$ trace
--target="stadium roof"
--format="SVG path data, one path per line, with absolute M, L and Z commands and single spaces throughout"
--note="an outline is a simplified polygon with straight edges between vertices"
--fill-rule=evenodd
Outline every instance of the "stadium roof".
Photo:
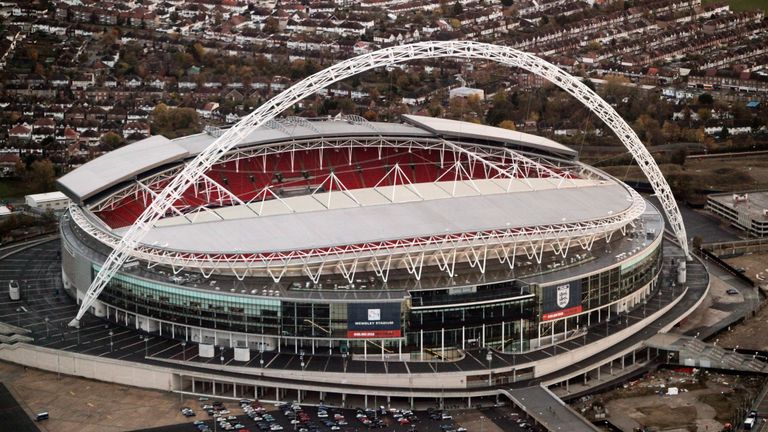
M 244 218 L 210 220 L 204 216 L 200 221 L 169 226 L 159 226 L 151 230 L 143 242 L 149 245 L 157 245 L 165 249 L 214 253 L 223 252 L 273 252 L 291 250 L 303 250 L 447 234 L 588 221 L 622 213 L 632 205 L 632 199 L 624 187 L 615 183 L 592 183 L 576 187 L 556 188 L 454 197 L 450 199 L 429 199 L 385 205 L 354 206 L 272 214 L 257 216 L 253 213 Z M 115 232 L 122 235 L 127 228 L 121 228 Z
M 77 202 L 94 195 L 130 178 L 162 165 L 182 159 L 190 155 L 184 147 L 177 145 L 163 136 L 157 135 L 123 147 L 107 153 L 89 162 L 60 178 L 58 184 L 68 196 Z
M 511 130 L 462 121 L 413 115 L 402 115 L 407 122 L 427 130 L 435 134 L 448 138 L 459 137 L 457 138 L 467 137 L 505 143 L 542 150 L 571 158 L 576 156 L 578 152 L 552 140 L 539 136 Z
M 317 121 L 283 119 L 253 130 L 239 146 L 265 145 L 293 140 L 310 139 L 314 137 L 388 136 L 436 138 L 441 136 L 447 138 L 470 137 L 536 149 L 571 158 L 575 156 L 576 152 L 551 140 L 533 135 L 499 128 L 457 121 L 407 115 L 403 116 L 410 124 L 400 123 L 368 122 L 364 120 L 351 120 L 347 118 Z M 62 177 L 58 181 L 59 186 L 74 201 L 81 204 L 86 200 L 123 182 L 132 180 L 143 173 L 163 165 L 177 163 L 195 156 L 216 140 L 216 136 L 206 133 L 201 133 L 172 140 L 159 136 L 153 136 L 113 151 L 91 161 Z

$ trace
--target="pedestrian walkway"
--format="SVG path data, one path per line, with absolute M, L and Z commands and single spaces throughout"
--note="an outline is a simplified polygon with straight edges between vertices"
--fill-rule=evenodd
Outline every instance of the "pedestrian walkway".
M 513 402 L 522 409 L 538 423 L 545 427 L 548 431 L 593 432 L 601 430 L 592 424 L 585 418 L 570 408 L 552 392 L 544 386 L 531 386 L 531 387 L 507 390 L 508 395 Z

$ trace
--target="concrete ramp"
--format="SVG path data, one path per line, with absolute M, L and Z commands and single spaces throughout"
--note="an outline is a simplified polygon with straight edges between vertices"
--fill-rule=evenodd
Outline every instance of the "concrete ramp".
M 505 390 L 504 392 L 516 405 L 522 409 L 538 424 L 550 431 L 589 432 L 601 431 L 597 427 L 572 409 L 547 388 L 543 386 L 532 386 L 526 388 Z
M 768 374 L 768 364 L 752 355 L 739 353 L 734 350 L 724 349 L 715 345 L 707 343 L 693 337 L 667 333 L 655 335 L 645 342 L 645 346 L 668 352 L 667 362 L 684 366 L 730 370 L 755 373 Z

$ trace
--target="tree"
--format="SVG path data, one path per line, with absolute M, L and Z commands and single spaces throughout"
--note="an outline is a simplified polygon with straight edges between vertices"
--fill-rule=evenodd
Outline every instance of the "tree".
M 707 93 L 703 93 L 698 96 L 698 99 L 699 103 L 706 105 L 711 105 L 714 103 L 714 99 L 711 94 Z
M 680 165 L 684 165 L 686 160 L 687 154 L 688 152 L 686 147 L 682 147 L 675 150 L 670 156 L 670 162 L 676 164 Z
M 199 132 L 200 130 L 200 122 L 198 114 L 194 109 L 188 108 L 171 108 L 162 103 L 157 105 L 153 111 L 151 121 L 151 129 L 153 134 L 160 134 L 170 138 L 174 138 Z
M 192 51 L 191 53 L 196 61 L 201 62 L 202 62 L 204 57 L 205 57 L 205 49 L 202 45 L 201 43 L 197 42 L 192 46 Z
M 279 22 L 276 18 L 272 17 L 268 17 L 264 22 L 264 25 L 262 30 L 266 33 L 271 34 L 278 33 L 280 30 L 279 26 Z
M 368 109 L 363 115 L 364 118 L 369 121 L 377 121 L 378 119 L 378 114 L 376 111 Z
M 711 118 L 712 110 L 708 108 L 701 108 L 697 110 L 697 113 L 702 122 L 706 122 Z
M 498 124 L 498 127 L 514 131 L 516 130 L 516 125 L 514 121 L 510 120 L 504 120 Z
M 513 118 L 515 107 L 509 100 L 505 92 L 501 91 L 494 95 L 491 106 L 487 112 L 485 120 L 488 125 L 498 125 L 503 121 Z
M 27 182 L 35 192 L 44 192 L 53 190 L 55 186 L 55 171 L 53 165 L 50 160 L 45 159 L 35 161 L 31 164 L 30 168 L 27 172 Z
M 587 78 L 583 78 L 581 81 L 584 85 L 593 91 L 595 91 L 595 86 L 593 82 L 589 79 Z
M 461 14 L 462 12 L 463 14 L 463 7 L 459 1 L 457 0 L 454 4 L 452 8 L 453 15 L 456 16 Z
M 124 143 L 123 137 L 118 134 L 114 132 L 110 131 L 103 135 L 100 140 L 101 149 L 105 151 L 110 151 L 115 149 L 123 145 Z

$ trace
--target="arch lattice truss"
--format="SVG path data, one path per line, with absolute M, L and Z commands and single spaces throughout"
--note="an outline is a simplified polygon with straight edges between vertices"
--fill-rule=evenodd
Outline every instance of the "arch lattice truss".
M 671 227 L 684 251 L 688 256 L 687 238 L 681 215 L 667 183 L 655 162 L 635 133 L 611 106 L 576 78 L 544 60 L 533 55 L 508 47 L 469 41 L 448 41 L 444 42 L 425 42 L 391 47 L 343 61 L 304 79 L 268 101 L 225 132 L 182 169 L 155 198 L 115 246 L 83 298 L 78 313 L 69 325 L 77 326 L 84 313 L 90 308 L 105 286 L 137 248 L 145 236 L 158 220 L 173 209 L 174 204 L 188 188 L 198 183 L 205 178 L 205 173 L 255 128 L 270 124 L 277 115 L 297 102 L 334 83 L 372 69 L 403 63 L 414 60 L 452 57 L 466 59 L 488 60 L 523 69 L 547 79 L 576 98 L 606 123 L 635 158 L 657 194 Z

